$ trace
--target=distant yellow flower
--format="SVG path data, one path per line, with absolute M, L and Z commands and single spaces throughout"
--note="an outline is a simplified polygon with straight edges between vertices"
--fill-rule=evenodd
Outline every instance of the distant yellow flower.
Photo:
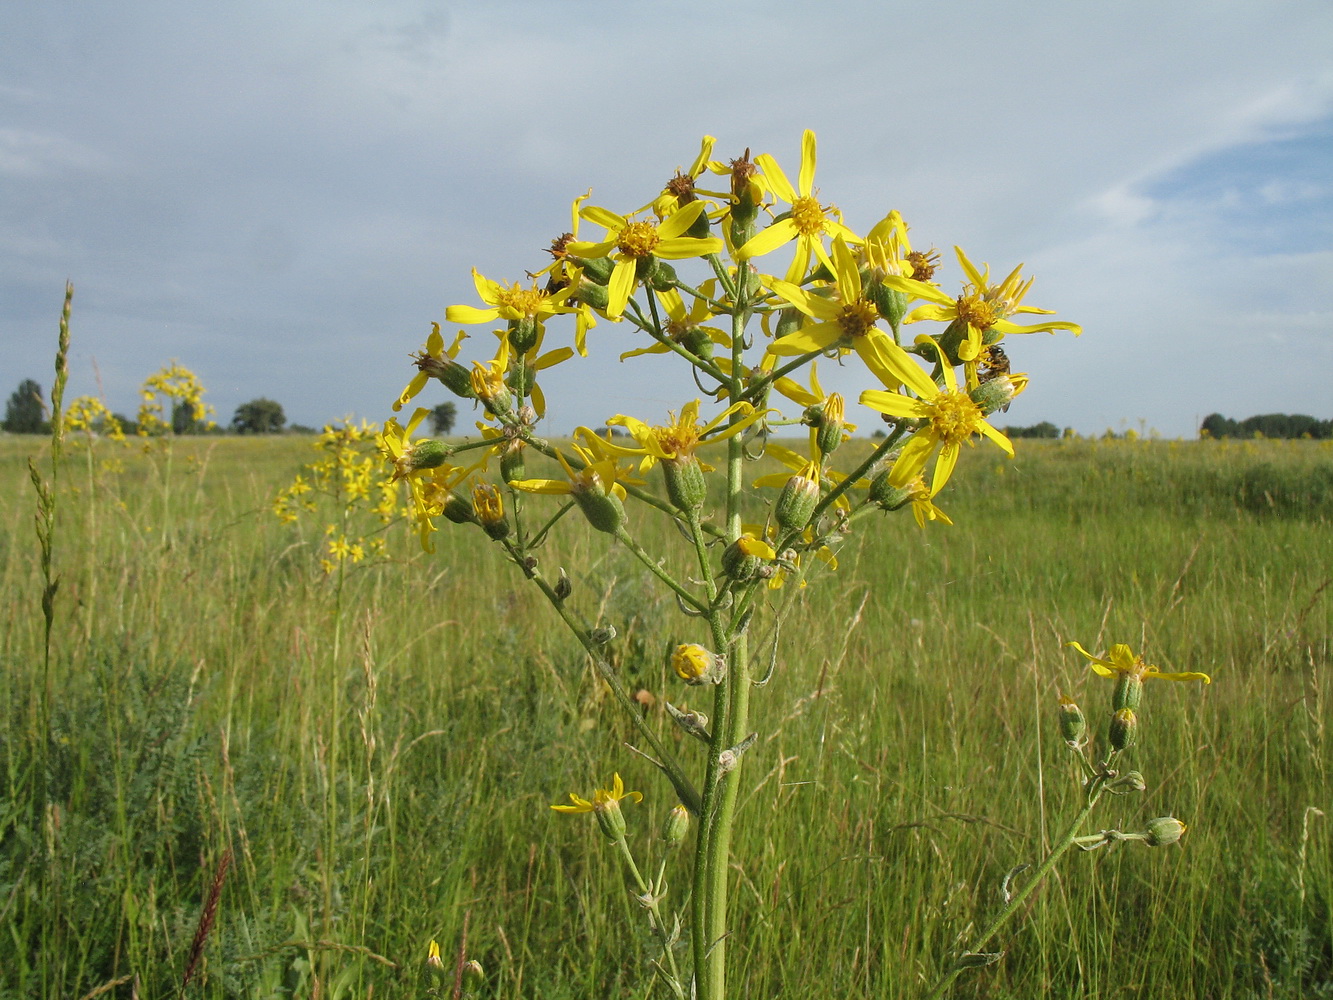
M 930 491 L 932 498 L 945 485 L 955 466 L 963 443 L 971 443 L 975 435 L 984 434 L 1012 458 L 1014 449 L 1006 436 L 987 423 L 980 409 L 966 392 L 959 391 L 954 370 L 945 359 L 942 365 L 946 388 L 942 389 L 900 348 L 891 343 L 885 345 L 884 357 L 893 373 L 892 385 L 900 382 L 916 394 L 917 398 L 881 390 L 865 390 L 859 399 L 862 404 L 893 417 L 919 420 L 923 423 L 907 442 L 890 471 L 890 485 L 904 487 L 918 477 L 938 447 L 939 453 L 933 472 Z M 924 336 L 918 343 L 935 343 Z
M 979 272 L 960 248 L 954 248 L 968 279 L 961 294 L 955 299 L 936 286 L 911 278 L 888 275 L 882 279 L 885 285 L 931 303 L 916 308 L 905 317 L 906 322 L 933 320 L 950 323 L 960 321 L 967 324 L 967 333 L 958 350 L 958 358 L 966 363 L 976 359 L 983 345 L 983 333 L 989 330 L 998 335 L 1067 330 L 1079 335 L 1082 331 L 1078 324 L 1061 321 L 1046 321 L 1024 326 L 1011 322 L 1005 317 L 1021 313 L 1050 315 L 1055 311 L 1021 304 L 1035 279 L 1030 277 L 1025 283 L 1021 277 L 1022 263 L 998 284 L 991 283 L 988 264 Z
M 794 240 L 798 241 L 796 251 L 785 277 L 788 282 L 798 282 L 805 276 L 812 254 L 832 271 L 833 265 L 823 245 L 823 236 L 842 237 L 847 243 L 860 243 L 861 239 L 835 217 L 836 210 L 821 205 L 813 190 L 813 180 L 816 167 L 816 137 L 812 130 L 806 129 L 803 134 L 801 167 L 798 177 L 798 187 L 794 188 L 774 158 L 768 154 L 760 154 L 754 161 L 762 169 L 767 185 L 777 196 L 792 205 L 788 214 L 753 237 L 736 251 L 737 260 L 743 261 L 772 252 Z
M 697 257 L 718 253 L 723 249 L 723 241 L 714 237 L 699 239 L 683 236 L 705 209 L 704 202 L 696 201 L 684 206 L 657 225 L 646 221 L 633 221 L 596 205 L 583 208 L 580 213 L 583 218 L 607 229 L 607 238 L 600 242 L 572 242 L 565 249 L 572 256 L 594 259 L 612 256 L 616 262 L 608 283 L 608 302 L 605 313 L 614 320 L 622 315 L 634 288 L 638 263 L 652 257 L 670 260 Z
M 1118 643 L 1111 646 L 1105 658 L 1094 656 L 1075 641 L 1065 643 L 1089 660 L 1092 670 L 1103 678 L 1113 679 L 1125 674 L 1140 681 L 1151 678 L 1176 681 L 1193 681 L 1200 680 L 1209 685 L 1212 680 L 1208 674 L 1196 672 L 1168 673 L 1160 671 L 1156 666 L 1145 663 L 1141 656 L 1135 655 L 1127 644 Z

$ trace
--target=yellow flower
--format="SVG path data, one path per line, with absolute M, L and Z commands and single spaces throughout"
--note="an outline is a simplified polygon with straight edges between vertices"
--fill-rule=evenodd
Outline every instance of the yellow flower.
M 1104 658 L 1095 656 L 1074 640 L 1065 644 L 1073 648 L 1090 661 L 1091 669 L 1101 677 L 1111 679 L 1126 675 L 1140 681 L 1151 678 L 1176 681 L 1193 681 L 1200 680 L 1209 685 L 1212 680 L 1208 674 L 1196 672 L 1168 673 L 1160 671 L 1156 666 L 1145 663 L 1141 656 L 1135 655 L 1127 644 L 1119 643 L 1112 645 Z
M 705 135 L 701 142 L 700 152 L 687 171 L 682 172 L 678 169 L 676 175 L 667 183 L 659 196 L 649 205 L 639 210 L 641 212 L 650 208 L 659 219 L 663 219 L 686 205 L 695 201 L 695 185 L 698 179 L 709 167 L 709 157 L 716 141 L 715 137 Z M 726 197 L 712 192 L 704 192 L 713 197 Z
M 816 137 L 813 131 L 806 129 L 803 134 L 801 167 L 798 177 L 798 188 L 794 188 L 774 158 L 768 154 L 761 154 L 755 158 L 755 163 L 762 168 L 767 184 L 777 196 L 792 206 L 788 214 L 746 242 L 736 253 L 737 260 L 744 261 L 771 252 L 796 239 L 797 249 L 786 275 L 787 282 L 798 282 L 804 277 L 813 254 L 831 271 L 834 267 L 821 241 L 824 236 L 841 237 L 847 242 L 860 244 L 861 239 L 834 217 L 835 210 L 821 205 L 813 192 L 813 179 L 816 167 Z
M 442 366 L 455 359 L 467 334 L 460 330 L 451 347 L 445 349 L 439 323 L 432 323 L 432 330 L 422 351 L 413 356 L 419 370 L 391 407 L 396 412 L 422 391 L 431 376 L 427 369 Z
M 983 345 L 983 333 L 990 330 L 997 341 L 1005 334 L 1065 330 L 1081 335 L 1081 327 L 1077 324 L 1060 321 L 1046 321 L 1030 325 L 1012 323 L 1005 317 L 1021 313 L 1050 315 L 1055 311 L 1021 305 L 1035 278 L 1021 281 L 1022 263 L 998 284 L 991 284 L 988 264 L 979 272 L 960 248 L 954 248 L 968 279 L 960 296 L 951 298 L 937 286 L 910 278 L 887 275 L 882 279 L 885 285 L 914 297 L 926 299 L 930 304 L 919 306 L 904 318 L 907 323 L 925 320 L 966 323 L 966 334 L 958 349 L 958 359 L 969 363 L 977 358 Z
M 734 404 L 703 425 L 698 423 L 700 400 L 696 399 L 682 408 L 679 417 L 673 412 L 667 425 L 651 426 L 636 418 L 622 414 L 614 416 L 607 421 L 608 425 L 620 425 L 626 428 L 639 446 L 636 450 L 608 442 L 609 449 L 622 454 L 638 454 L 643 456 L 640 466 L 641 471 L 649 470 L 657 461 L 680 460 L 692 457 L 698 448 L 719 443 L 747 428 L 763 416 L 766 411 L 756 410 L 748 403 L 742 402 Z M 734 424 L 723 427 L 724 422 L 736 413 L 743 414 L 743 419 Z M 702 466 L 707 471 L 712 469 L 708 466 Z
M 708 298 L 695 298 L 688 310 L 680 293 L 674 288 L 655 293 L 666 311 L 667 319 L 663 333 L 674 342 L 680 344 L 695 354 L 710 353 L 712 343 L 730 350 L 732 338 L 720 328 L 702 325 L 714 315 L 709 308 L 708 299 L 712 297 L 716 283 L 715 279 L 709 279 L 700 286 L 699 291 Z M 621 353 L 620 360 L 642 355 L 667 353 L 671 350 L 667 345 L 656 342 L 650 346 Z
M 833 256 L 830 267 L 836 277 L 829 296 L 818 295 L 790 281 L 771 279 L 767 282 L 772 291 L 814 321 L 775 341 L 767 348 L 770 354 L 782 356 L 837 349 L 840 355 L 854 349 L 870 369 L 885 384 L 896 385 L 884 356 L 887 348 L 895 346 L 888 334 L 878 327 L 879 312 L 873 301 L 866 297 L 856 262 L 845 241 L 840 237 L 833 242 Z
M 480 297 L 490 307 L 485 309 L 464 305 L 449 306 L 446 310 L 446 321 L 453 323 L 474 324 L 491 322 L 497 318 L 513 321 L 528 319 L 540 322 L 550 315 L 575 312 L 575 307 L 565 305 L 564 301 L 574 290 L 574 285 L 567 285 L 551 292 L 538 291 L 535 280 L 531 288 L 523 288 L 518 283 L 508 286 L 484 277 L 474 268 L 472 272 L 475 286 Z
M 954 371 L 940 351 L 945 388 L 941 388 L 914 363 L 906 352 L 889 342 L 885 347 L 884 357 L 895 376 L 885 384 L 902 383 L 916 394 L 917 398 L 881 390 L 867 390 L 859 397 L 862 404 L 893 417 L 920 420 L 922 425 L 907 442 L 890 471 L 890 485 L 904 487 L 918 476 L 938 447 L 940 452 L 933 471 L 930 492 L 933 498 L 945 484 L 955 467 L 963 442 L 970 443 L 975 434 L 984 434 L 1012 458 L 1013 448 L 1007 437 L 986 422 L 980 409 L 967 393 L 959 391 Z M 923 336 L 917 343 L 935 343 Z
M 569 795 L 572 804 L 557 804 L 550 806 L 555 811 L 570 814 L 593 813 L 605 834 L 613 841 L 624 837 L 626 827 L 618 804 L 627 797 L 637 804 L 643 801 L 643 795 L 636 791 L 626 792 L 621 777 L 615 772 L 611 789 L 596 789 L 591 800 L 585 799 L 572 791 Z
M 614 453 L 607 448 L 606 442 L 587 427 L 578 427 L 574 436 L 583 440 L 585 444 L 572 444 L 573 449 L 581 466 L 575 469 L 562 452 L 557 451 L 556 456 L 567 476 L 568 480 L 530 479 L 511 482 L 510 487 L 527 492 L 552 495 L 575 495 L 586 493 L 597 495 L 613 494 L 623 501 L 628 496 L 621 482 L 642 485 L 642 481 L 630 477 L 630 467 L 618 467 Z
M 618 318 L 622 315 L 637 280 L 637 269 L 640 263 L 654 257 L 664 259 L 682 259 L 719 253 L 723 246 L 722 240 L 714 237 L 699 239 L 683 236 L 706 208 L 703 202 L 696 201 L 682 207 L 658 225 L 645 221 L 633 221 L 596 205 L 580 210 L 581 217 L 607 229 L 607 238 L 601 242 L 572 242 L 565 248 L 571 256 L 595 259 L 614 255 L 615 265 L 608 283 L 608 303 L 604 313 L 610 318 Z

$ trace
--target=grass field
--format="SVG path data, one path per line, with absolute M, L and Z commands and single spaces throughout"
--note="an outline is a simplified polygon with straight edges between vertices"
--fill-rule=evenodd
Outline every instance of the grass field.
M 436 555 L 425 556 L 403 524 L 387 532 L 390 557 L 351 568 L 340 591 L 318 566 L 324 521 L 278 524 L 270 500 L 314 454 L 309 439 L 186 438 L 153 455 L 104 443 L 69 455 L 59 482 L 50 736 L 45 736 L 42 590 L 26 456 L 47 454 L 40 439 L 0 439 L 0 997 L 81 997 L 176 996 L 216 866 L 228 848 L 235 853 L 191 997 L 423 997 L 426 943 L 438 939 L 451 966 L 461 944 L 486 970 L 479 997 L 640 997 L 651 994 L 653 944 L 621 871 L 590 819 L 553 814 L 547 805 L 621 775 L 646 801 L 626 808 L 633 841 L 645 850 L 674 797 L 651 766 L 622 747 L 634 734 L 547 608 L 477 530 L 441 530 Z M 1023 442 L 1014 462 L 971 448 L 940 503 L 956 523 L 920 531 L 906 512 L 867 519 L 844 544 L 837 573 L 815 573 L 770 684 L 753 696 L 758 742 L 749 754 L 735 844 L 732 982 L 736 997 L 912 998 L 998 909 L 1004 873 L 1035 859 L 1079 797 L 1055 724 L 1056 694 L 1071 693 L 1100 724 L 1110 691 L 1063 642 L 1076 639 L 1095 652 L 1125 641 L 1167 670 L 1210 672 L 1213 685 L 1149 683 L 1135 765 L 1147 776 L 1147 793 L 1110 801 L 1093 828 L 1139 829 L 1147 818 L 1173 813 L 1191 826 L 1181 846 L 1072 852 L 999 944 L 1005 958 L 958 980 L 953 996 L 973 998 L 1333 998 L 1333 875 L 1329 719 L 1333 685 L 1333 448 L 1316 442 Z M 659 699 L 645 709 L 668 741 L 683 739 L 659 705 L 690 697 L 663 663 L 671 644 L 698 638 L 635 561 L 570 517 L 548 558 L 570 569 L 580 610 L 619 630 L 611 653 L 627 684 Z M 651 550 L 675 534 L 639 510 L 633 524 Z M 689 881 L 683 858 L 667 859 L 676 906 Z

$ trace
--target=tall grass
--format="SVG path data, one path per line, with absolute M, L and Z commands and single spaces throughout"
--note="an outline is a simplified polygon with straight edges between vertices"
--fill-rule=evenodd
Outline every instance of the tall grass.
M 24 465 L 35 441 L 0 437 L 0 997 L 73 996 L 176 996 L 223 853 L 235 854 L 188 994 L 206 997 L 424 995 L 421 964 L 433 936 L 451 964 L 467 921 L 467 954 L 486 969 L 485 995 L 534 997 L 647 996 L 650 934 L 594 824 L 558 817 L 545 806 L 620 772 L 647 800 L 627 810 L 633 836 L 648 838 L 674 801 L 651 767 L 621 747 L 635 736 L 587 670 L 581 654 L 478 532 L 439 532 L 436 556 L 420 554 L 408 530 L 392 533 L 389 561 L 350 570 L 340 604 L 317 562 L 322 524 L 279 525 L 269 500 L 311 456 L 303 439 L 176 439 L 169 452 L 113 451 L 71 457 L 62 479 L 50 743 L 29 708 L 42 692 L 42 585 Z M 1147 794 L 1117 801 L 1098 821 L 1128 829 L 1168 812 L 1191 824 L 1182 849 L 1121 849 L 1067 858 L 1003 942 L 1005 959 L 958 981 L 957 997 L 1333 997 L 1333 873 L 1327 721 L 1333 682 L 1333 449 L 1315 442 L 1079 442 L 1028 443 L 1011 463 L 972 449 L 941 504 L 957 523 L 920 532 L 905 513 L 869 525 L 845 543 L 838 572 L 815 574 L 759 710 L 735 842 L 734 982 L 740 996 L 912 998 L 996 911 L 1005 872 L 1036 857 L 1078 794 L 1053 724 L 1056 692 L 1072 693 L 1094 717 L 1107 691 L 1060 642 L 1130 642 L 1166 669 L 1210 672 L 1212 687 L 1149 686 L 1137 764 L 1148 776 Z M 689 700 L 663 663 L 682 621 L 632 559 L 574 524 L 543 561 L 593 569 L 571 598 L 620 632 L 611 655 L 666 739 L 680 740 L 660 702 Z M 678 892 L 689 873 L 667 867 Z M 47 759 L 49 797 L 36 770 Z

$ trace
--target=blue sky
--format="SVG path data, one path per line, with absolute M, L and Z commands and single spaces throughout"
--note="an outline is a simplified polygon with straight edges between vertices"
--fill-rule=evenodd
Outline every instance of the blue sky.
M 407 358 L 451 303 L 475 303 L 469 269 L 511 281 L 545 264 L 541 249 L 568 225 L 569 200 L 592 186 L 596 203 L 623 210 L 643 205 L 709 132 L 722 159 L 749 147 L 773 153 L 794 175 L 803 127 L 819 133 L 819 188 L 860 232 L 897 207 L 920 244 L 962 248 L 1003 274 L 1022 261 L 1038 279 L 1028 300 L 1084 325 L 1084 337 L 1011 337 L 1005 346 L 1034 384 L 1007 417 L 1018 424 L 1048 420 L 1089 433 L 1135 426 L 1191 437 L 1203 415 L 1286 411 L 1333 418 L 1326 381 L 1333 359 L 1333 6 L 1320 2 L 1117 4 L 944 2 L 901 9 L 873 2 L 809 5 L 790 3 L 600 3 L 238 2 L 220 5 L 82 0 L 11 0 L 0 8 L 0 394 L 32 376 L 46 384 L 65 278 L 76 283 L 72 392 L 99 393 L 114 410 L 133 411 L 142 378 L 174 357 L 199 373 L 222 420 L 255 395 L 279 399 L 291 420 L 316 425 L 352 413 L 378 422 L 412 371 Z M 626 328 L 604 323 L 593 333 L 594 358 L 561 366 L 545 382 L 554 433 L 626 410 L 653 421 L 698 393 L 650 364 L 616 363 Z M 865 382 L 852 368 L 820 373 L 854 397 Z

